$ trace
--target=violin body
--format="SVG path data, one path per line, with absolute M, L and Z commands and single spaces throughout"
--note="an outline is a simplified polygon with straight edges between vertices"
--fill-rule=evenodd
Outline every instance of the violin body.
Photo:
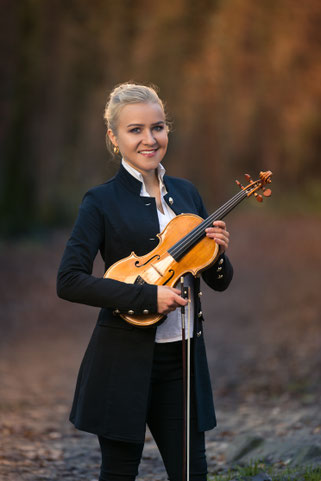
M 193 214 L 180 214 L 171 220 L 160 234 L 156 234 L 159 239 L 159 243 L 152 251 L 145 255 L 140 257 L 136 256 L 134 252 L 129 256 L 120 260 L 111 266 L 105 273 L 104 278 L 108 278 L 113 279 L 131 284 L 137 283 L 141 284 L 146 283 L 157 285 L 163 285 L 174 287 L 179 280 L 181 276 L 189 272 L 195 276 L 203 270 L 213 264 L 218 256 L 219 248 L 214 240 L 205 236 L 195 245 L 190 248 L 178 262 L 169 254 L 168 250 L 177 242 L 203 222 L 202 218 Z M 162 319 L 164 315 L 156 313 L 156 314 L 137 315 L 119 314 L 124 320 L 136 326 L 145 327 L 151 326 Z

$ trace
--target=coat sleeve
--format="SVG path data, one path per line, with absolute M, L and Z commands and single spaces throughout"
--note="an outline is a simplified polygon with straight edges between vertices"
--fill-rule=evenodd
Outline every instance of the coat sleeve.
M 226 254 L 221 254 L 218 258 L 214 265 L 202 272 L 202 277 L 205 282 L 213 289 L 217 291 L 224 291 L 229 285 L 233 277 L 233 267 Z M 197 202 L 199 214 L 204 219 L 208 217 L 208 214 L 202 200 L 200 195 L 195 188 L 196 203 Z
M 58 272 L 57 281 L 57 293 L 59 297 L 69 301 L 81 303 L 102 308 L 109 308 L 118 309 L 121 313 L 132 309 L 136 314 L 140 314 L 147 309 L 151 313 L 157 313 L 157 286 L 148 284 L 140 285 L 129 284 L 111 279 L 98 278 L 92 275 L 93 263 L 99 249 L 104 244 L 105 232 L 105 224 L 101 208 L 96 202 L 93 194 L 89 192 L 85 196 L 79 210 L 79 214 L 65 249 Z

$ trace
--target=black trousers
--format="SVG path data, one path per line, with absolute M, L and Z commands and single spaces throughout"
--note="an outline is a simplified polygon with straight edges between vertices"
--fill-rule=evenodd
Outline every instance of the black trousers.
M 160 452 L 170 481 L 182 481 L 183 416 L 183 389 L 182 366 L 182 347 L 181 342 L 172 342 L 170 343 L 156 343 L 155 347 L 148 408 L 147 423 Z M 138 444 L 112 440 L 99 436 L 99 441 L 102 453 L 102 463 L 99 481 L 134 481 L 136 477 L 143 450 L 143 444 Z M 190 481 L 207 481 L 207 465 L 205 453 L 205 441 L 203 432 L 198 432 L 196 414 L 193 375 L 192 371 L 191 380 L 191 410 L 190 433 Z

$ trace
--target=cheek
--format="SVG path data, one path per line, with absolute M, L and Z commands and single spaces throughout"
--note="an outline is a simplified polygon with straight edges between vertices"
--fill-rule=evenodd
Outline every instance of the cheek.
M 166 132 L 162 134 L 159 139 L 159 143 L 160 143 L 165 147 L 167 147 L 168 143 L 168 136 Z
M 137 139 L 130 137 L 125 137 L 127 138 L 123 138 L 121 143 L 120 146 L 125 151 L 129 151 L 135 148 L 138 142 Z

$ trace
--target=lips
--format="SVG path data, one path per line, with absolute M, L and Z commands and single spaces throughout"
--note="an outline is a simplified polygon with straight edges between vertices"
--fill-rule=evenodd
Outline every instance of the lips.
M 158 150 L 158 148 L 154 148 L 156 149 L 147 149 L 139 151 L 139 153 L 144 154 L 142 155 L 147 155 L 152 154 Z

